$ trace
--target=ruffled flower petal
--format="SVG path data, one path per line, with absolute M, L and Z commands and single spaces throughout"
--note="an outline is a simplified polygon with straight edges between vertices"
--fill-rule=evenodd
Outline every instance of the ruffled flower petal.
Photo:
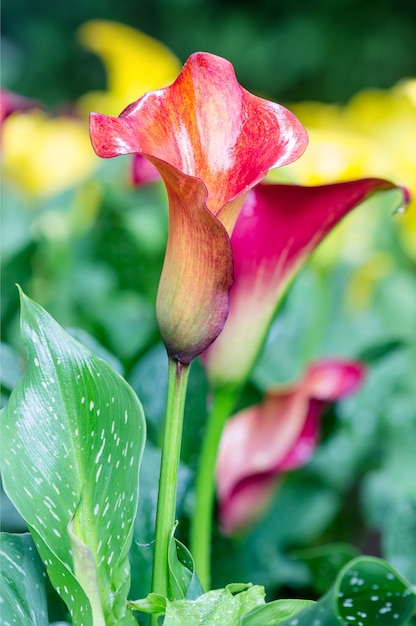
M 132 153 L 143 153 L 167 162 L 185 174 L 200 178 L 208 189 L 207 203 L 212 213 L 217 214 L 229 200 L 243 193 L 260 181 L 270 169 L 292 162 L 302 154 L 307 144 L 307 135 L 297 119 L 284 107 L 252 95 L 239 85 L 231 64 L 224 59 L 205 53 L 195 53 L 188 60 L 175 82 L 167 88 L 148 93 L 123 111 L 118 119 L 96 114 L 91 115 L 91 136 L 94 148 L 99 156 L 108 157 Z
M 92 113 L 90 120 L 90 134 L 94 149 L 99 156 L 106 158 L 127 154 L 143 155 L 157 168 L 165 183 L 169 201 L 169 234 L 167 250 L 157 300 L 157 311 L 162 337 L 172 357 L 187 363 L 215 340 L 227 318 L 229 291 L 233 278 L 232 270 L 233 260 L 229 238 L 232 232 L 248 191 L 266 175 L 269 169 L 292 162 L 302 154 L 307 145 L 307 135 L 297 119 L 285 108 L 252 95 L 238 84 L 232 65 L 224 59 L 207 53 L 196 53 L 189 58 L 175 82 L 169 87 L 148 93 L 124 110 L 118 118 Z

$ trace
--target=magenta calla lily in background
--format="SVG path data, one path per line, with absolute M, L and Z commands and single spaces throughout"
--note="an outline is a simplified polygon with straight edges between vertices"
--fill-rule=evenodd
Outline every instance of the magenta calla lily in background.
M 40 108 L 40 103 L 34 100 L 25 97 L 4 89 L 0 89 L 0 131 L 4 121 L 8 116 L 17 111 L 26 111 L 35 108 Z
M 398 187 L 384 179 L 369 178 L 314 187 L 280 184 L 260 184 L 249 193 L 232 234 L 231 241 L 234 263 L 234 282 L 231 290 L 229 314 L 222 333 L 204 353 L 202 359 L 208 375 L 214 386 L 239 386 L 248 375 L 257 357 L 278 304 L 288 285 L 301 266 L 335 225 L 354 208 L 376 192 L 392 190 Z M 405 203 L 409 200 L 408 192 L 402 189 Z
M 229 534 L 246 527 L 257 518 L 271 498 L 281 473 L 301 466 L 309 460 L 317 444 L 319 429 L 319 419 L 323 409 L 328 402 L 333 402 L 357 390 L 363 381 L 365 374 L 365 367 L 360 362 L 326 359 L 315 363 L 308 368 L 301 380 L 292 385 L 270 389 L 261 404 L 249 407 L 229 419 L 223 431 L 217 460 L 216 477 L 220 522 L 223 532 Z
M 195 53 L 188 59 L 176 81 L 169 87 L 146 94 L 126 109 L 116 118 L 94 113 L 90 117 L 90 135 L 94 149 L 99 156 L 107 158 L 127 154 L 142 154 L 157 168 L 166 186 L 169 204 L 169 233 L 166 254 L 157 297 L 157 314 L 162 337 L 171 358 L 187 363 L 204 350 L 220 333 L 228 314 L 229 290 L 233 281 L 233 259 L 230 237 L 248 191 L 261 181 L 270 169 L 293 162 L 302 154 L 307 144 L 307 134 L 297 119 L 284 107 L 252 95 L 239 85 L 231 64 L 224 59 L 207 53 Z
M 139 186 L 148 184 L 156 181 L 161 179 L 160 173 L 154 165 L 147 159 L 141 154 L 135 154 L 132 163 L 132 182 L 134 186 Z

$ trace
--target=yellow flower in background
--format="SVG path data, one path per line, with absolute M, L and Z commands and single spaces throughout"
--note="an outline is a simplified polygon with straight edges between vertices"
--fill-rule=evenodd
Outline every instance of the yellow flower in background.
M 399 89 L 404 93 L 405 93 L 414 105 L 416 108 L 416 77 L 415 79 L 411 79 L 399 82 L 398 89 Z
M 83 183 L 97 167 L 98 162 L 92 151 L 85 122 L 76 118 L 59 116 L 52 118 L 39 109 L 24 113 L 16 112 L 9 116 L 3 125 L 2 150 L 3 176 L 30 196 L 41 197 L 52 196 Z
M 2 173 L 5 179 L 21 189 L 29 196 L 36 198 L 51 197 L 71 188 L 76 187 L 88 180 L 100 164 L 91 147 L 86 119 L 91 110 L 99 110 L 109 114 L 113 111 L 117 113 L 133 100 L 147 91 L 157 89 L 173 82 L 181 68 L 181 63 L 163 44 L 132 28 L 115 22 L 92 20 L 82 25 L 78 32 L 81 44 L 101 57 L 107 71 L 108 91 L 84 94 L 75 105 L 75 109 L 82 114 L 79 118 L 59 115 L 52 118 L 39 108 L 26 112 L 14 112 L 4 122 L 2 129 Z
M 108 115 L 116 115 L 128 105 L 146 92 L 165 87 L 175 80 L 181 69 L 182 64 L 168 48 L 156 40 L 135 29 L 120 23 L 102 20 L 90 20 L 83 24 L 78 31 L 79 40 L 84 47 L 98 55 L 104 64 L 107 77 L 107 88 L 105 92 L 91 92 L 82 97 L 78 102 L 79 110 L 83 115 L 87 115 L 91 111 L 99 111 Z
M 376 141 L 357 132 L 345 129 L 345 125 L 340 118 L 339 128 L 317 128 L 309 126 L 305 121 L 302 122 L 307 129 L 310 140 L 308 148 L 296 167 L 288 166 L 278 175 L 271 172 L 269 176 L 275 180 L 279 177 L 281 181 L 285 180 L 304 185 L 316 185 L 349 180 L 366 176 L 385 177 L 391 176 L 390 160 L 384 152 L 378 148 Z M 300 118 L 298 106 L 292 105 L 296 110 Z
M 364 90 L 355 95 L 344 107 L 314 102 L 305 102 L 291 105 L 291 109 L 307 129 L 310 139 L 309 147 L 301 159 L 294 163 L 270 174 L 268 178 L 274 181 L 287 181 L 305 185 L 315 185 L 362 177 L 373 176 L 391 179 L 409 189 L 413 199 L 406 214 L 396 217 L 403 243 L 408 254 L 416 260 L 416 80 L 407 80 L 399 83 L 390 90 Z M 322 246 L 318 256 L 318 262 L 331 263 L 341 254 L 354 259 L 359 263 L 365 262 L 371 249 L 378 216 L 364 212 L 358 212 L 340 226 L 337 232 Z

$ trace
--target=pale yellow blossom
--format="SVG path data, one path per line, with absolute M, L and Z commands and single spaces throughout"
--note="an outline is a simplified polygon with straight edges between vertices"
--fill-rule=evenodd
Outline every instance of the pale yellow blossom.
M 175 79 L 180 70 L 181 64 L 177 59 L 163 44 L 132 28 L 115 22 L 100 20 L 92 20 L 83 24 L 78 32 L 80 40 L 85 47 L 99 55 L 104 64 L 107 75 L 107 90 L 102 92 L 89 92 L 75 104 L 75 110 L 82 115 L 78 117 L 59 116 L 51 117 L 39 109 L 28 112 L 15 112 L 4 122 L 2 137 L 2 172 L 4 179 L 23 190 L 28 196 L 39 198 L 57 195 L 63 191 L 78 186 L 88 179 L 100 164 L 92 149 L 89 137 L 87 119 L 89 112 L 96 110 L 101 112 L 118 114 L 127 104 L 143 95 L 146 91 L 164 87 Z
M 405 215 L 397 215 L 394 219 L 397 224 L 405 251 L 416 260 L 416 79 L 400 82 L 389 90 L 366 89 L 356 94 L 345 106 L 310 102 L 303 102 L 289 106 L 306 128 L 310 137 L 309 147 L 301 159 L 286 167 L 268 174 L 273 180 L 293 182 L 298 184 L 315 185 L 363 177 L 384 177 L 408 188 L 413 198 Z M 350 217 L 319 250 L 318 259 L 331 262 L 341 254 L 351 257 L 351 250 L 355 251 L 357 264 L 364 262 L 372 247 L 371 238 L 374 234 L 374 221 L 378 217 L 373 213 L 358 212 Z
M 52 118 L 42 111 L 34 110 L 29 112 L 13 113 L 4 121 L 2 136 L 2 161 L 4 178 L 31 196 L 40 197 L 52 196 L 85 182 L 99 164 L 92 150 L 85 123 L 79 119 L 61 116 Z
M 135 29 L 120 23 L 103 20 L 90 20 L 83 24 L 78 31 L 79 40 L 84 47 L 99 56 L 105 67 L 107 81 L 106 90 L 102 92 L 89 92 L 78 101 L 79 109 L 83 114 L 87 114 L 91 111 L 97 111 L 109 115 L 118 115 L 127 105 L 136 100 L 146 92 L 164 87 L 173 82 L 181 70 L 181 63 L 166 46 L 149 36 Z

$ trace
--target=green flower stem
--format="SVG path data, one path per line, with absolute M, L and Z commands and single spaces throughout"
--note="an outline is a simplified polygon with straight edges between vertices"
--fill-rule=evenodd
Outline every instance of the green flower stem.
M 200 581 L 205 590 L 209 591 L 211 574 L 211 555 L 212 523 L 215 494 L 215 466 L 221 434 L 226 421 L 235 405 L 238 395 L 238 389 L 222 389 L 215 390 L 212 409 L 209 415 L 203 442 L 196 481 L 195 502 L 195 508 L 191 525 L 190 538 L 191 552 L 195 561 L 196 571 Z
M 166 596 L 168 595 L 168 554 L 170 538 L 175 521 L 177 487 L 182 435 L 184 408 L 190 366 L 169 358 L 168 381 L 168 392 L 160 474 L 156 522 L 152 590 L 156 593 Z M 153 623 L 157 624 L 157 617 Z

